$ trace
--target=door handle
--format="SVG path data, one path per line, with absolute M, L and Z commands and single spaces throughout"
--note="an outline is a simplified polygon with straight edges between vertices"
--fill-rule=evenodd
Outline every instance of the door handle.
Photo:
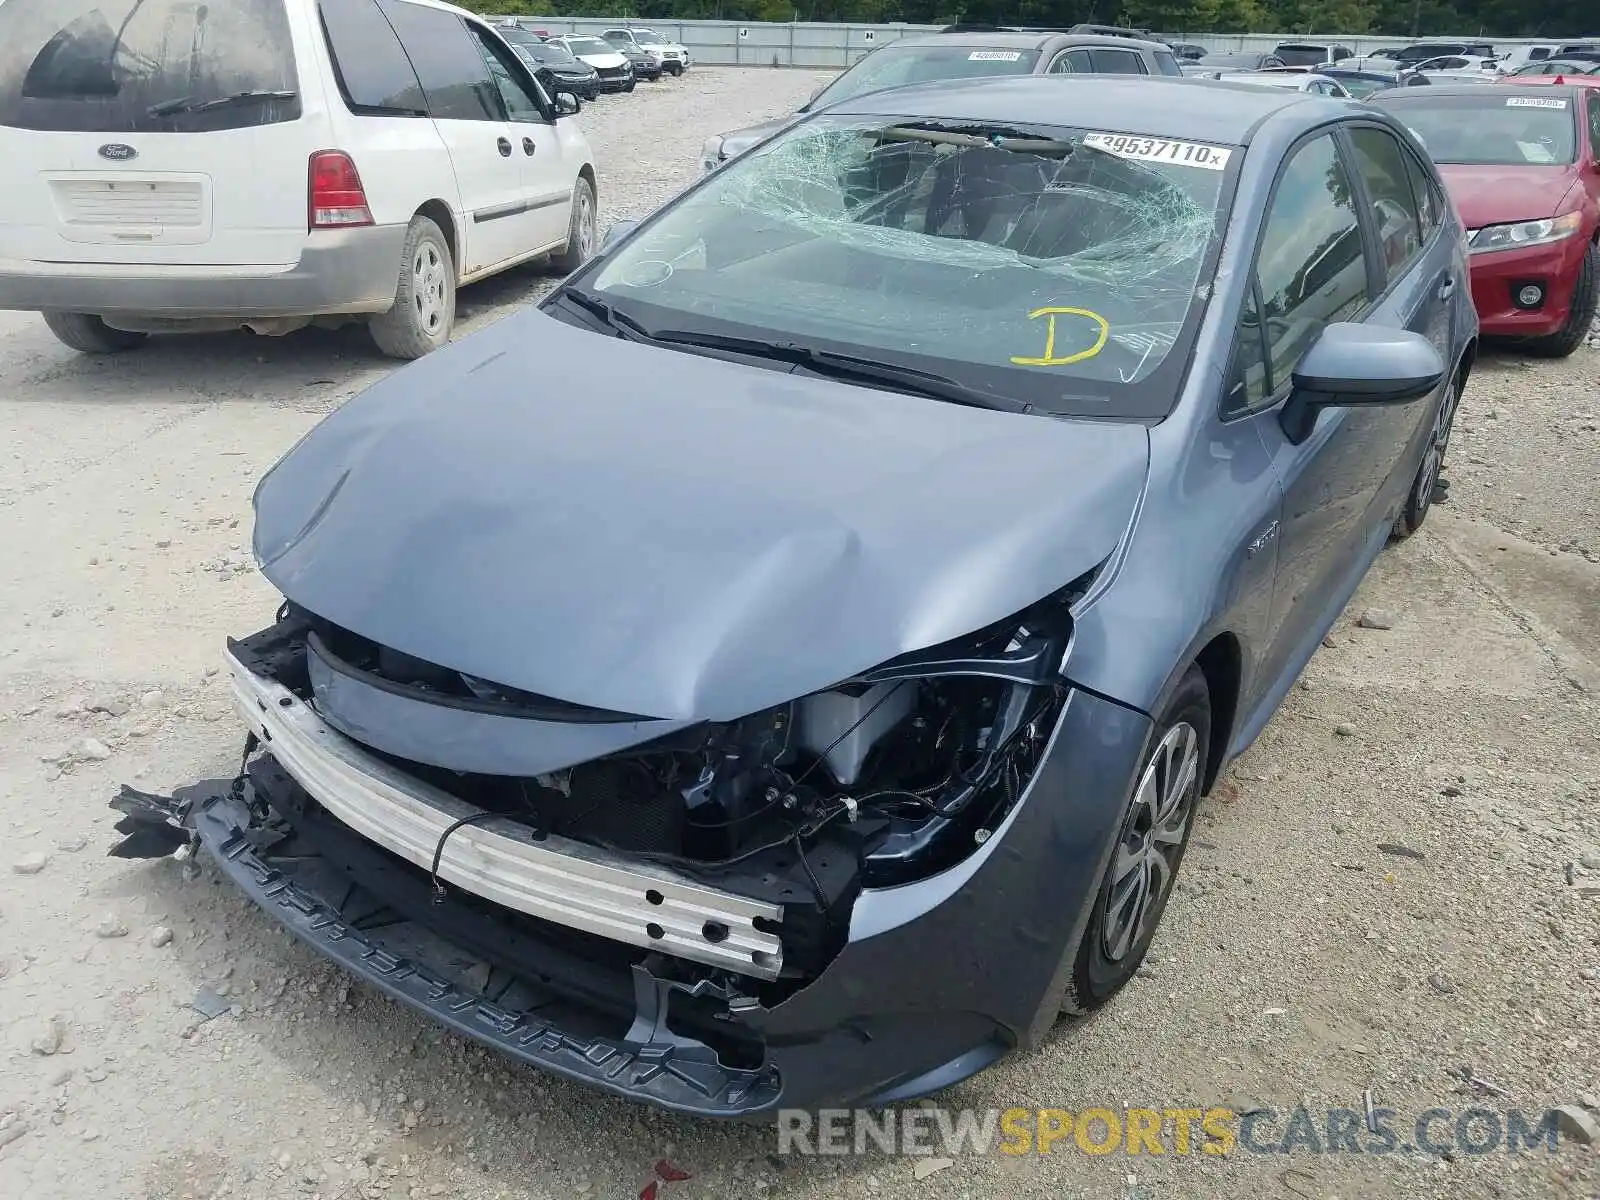
M 1438 287 L 1437 292 L 1438 298 L 1442 301 L 1448 300 L 1453 296 L 1456 286 L 1456 281 L 1453 275 L 1448 275 L 1443 278 Z
M 522 140 L 522 147 L 525 154 L 530 156 L 534 154 L 536 150 L 536 144 L 532 138 L 524 136 Z
M 512 145 L 509 139 L 501 136 L 497 141 L 497 147 L 502 157 L 509 157 L 512 153 Z

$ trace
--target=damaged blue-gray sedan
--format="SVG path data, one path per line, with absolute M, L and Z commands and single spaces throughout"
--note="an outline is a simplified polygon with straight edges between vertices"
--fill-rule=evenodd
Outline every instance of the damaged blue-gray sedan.
M 1140 965 L 1170 897 L 1202 794 L 1264 725 L 1388 538 L 1412 533 L 1427 516 L 1477 338 L 1461 227 L 1426 156 L 1389 115 L 1354 102 L 1196 80 L 1027 79 L 911 88 L 859 97 L 784 130 L 615 238 L 543 302 L 395 373 L 324 420 L 258 486 L 254 552 L 284 601 L 274 625 L 226 646 L 233 690 L 248 734 L 242 774 L 160 796 L 124 790 L 121 855 L 204 848 L 256 902 L 315 948 L 389 994 L 518 1059 L 627 1097 L 713 1117 L 833 1103 L 885 1104 L 949 1086 L 1112 998 Z

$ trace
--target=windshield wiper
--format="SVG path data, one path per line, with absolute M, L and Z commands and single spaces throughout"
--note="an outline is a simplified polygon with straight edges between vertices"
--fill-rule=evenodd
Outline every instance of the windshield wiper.
M 616 331 L 617 335 L 632 340 L 655 340 L 653 335 L 635 319 L 617 311 L 613 305 L 591 294 L 572 287 L 565 287 L 558 293 L 559 297 L 598 319 L 606 326 Z
M 963 405 L 994 410 L 1025 413 L 1033 410 L 1033 405 L 964 385 L 948 377 L 907 366 L 848 355 L 784 341 L 768 342 L 757 339 L 691 331 L 665 330 L 644 332 L 651 340 L 666 344 L 719 350 L 793 364 L 821 376 L 844 381 L 885 385 L 901 391 Z
M 204 112 L 256 101 L 289 100 L 297 98 L 298 92 L 291 90 L 254 90 L 240 92 L 199 102 L 191 97 L 176 97 L 150 106 L 147 110 L 149 116 L 158 117 L 189 113 Z

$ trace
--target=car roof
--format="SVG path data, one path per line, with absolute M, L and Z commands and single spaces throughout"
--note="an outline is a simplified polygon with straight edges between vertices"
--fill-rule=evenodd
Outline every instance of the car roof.
M 1387 102 L 1408 102 L 1413 99 L 1433 99 L 1466 96 L 1509 98 L 1519 94 L 1548 97 L 1552 89 L 1559 91 L 1566 90 L 1575 99 L 1583 88 L 1600 86 L 1600 81 L 1590 77 L 1580 77 L 1561 84 L 1518 83 L 1514 85 L 1501 82 L 1491 86 L 1479 84 L 1437 84 L 1425 90 L 1409 88 L 1397 89 L 1384 93 Z
M 1041 49 L 1047 46 L 1066 45 L 1104 46 L 1124 49 L 1167 50 L 1166 44 L 1117 36 L 1066 33 L 1059 31 L 1008 31 L 938 33 L 906 36 L 887 43 L 875 53 L 891 49 L 911 49 L 932 47 Z
M 872 92 L 829 106 L 827 113 L 877 115 L 938 120 L 1030 124 L 1068 123 L 1080 126 L 1104 125 L 1119 131 L 1167 138 L 1242 145 L 1263 119 L 1293 106 L 1306 105 L 1308 114 L 1348 111 L 1348 102 L 1282 88 L 1243 85 L 1179 76 L 1119 76 L 1023 75 L 927 83 Z

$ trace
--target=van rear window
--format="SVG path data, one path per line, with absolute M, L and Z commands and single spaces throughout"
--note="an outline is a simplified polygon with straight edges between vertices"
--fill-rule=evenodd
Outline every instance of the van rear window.
M 296 120 L 302 115 L 296 66 L 285 0 L 0 0 L 0 125 L 35 130 L 117 133 L 235 129 Z

